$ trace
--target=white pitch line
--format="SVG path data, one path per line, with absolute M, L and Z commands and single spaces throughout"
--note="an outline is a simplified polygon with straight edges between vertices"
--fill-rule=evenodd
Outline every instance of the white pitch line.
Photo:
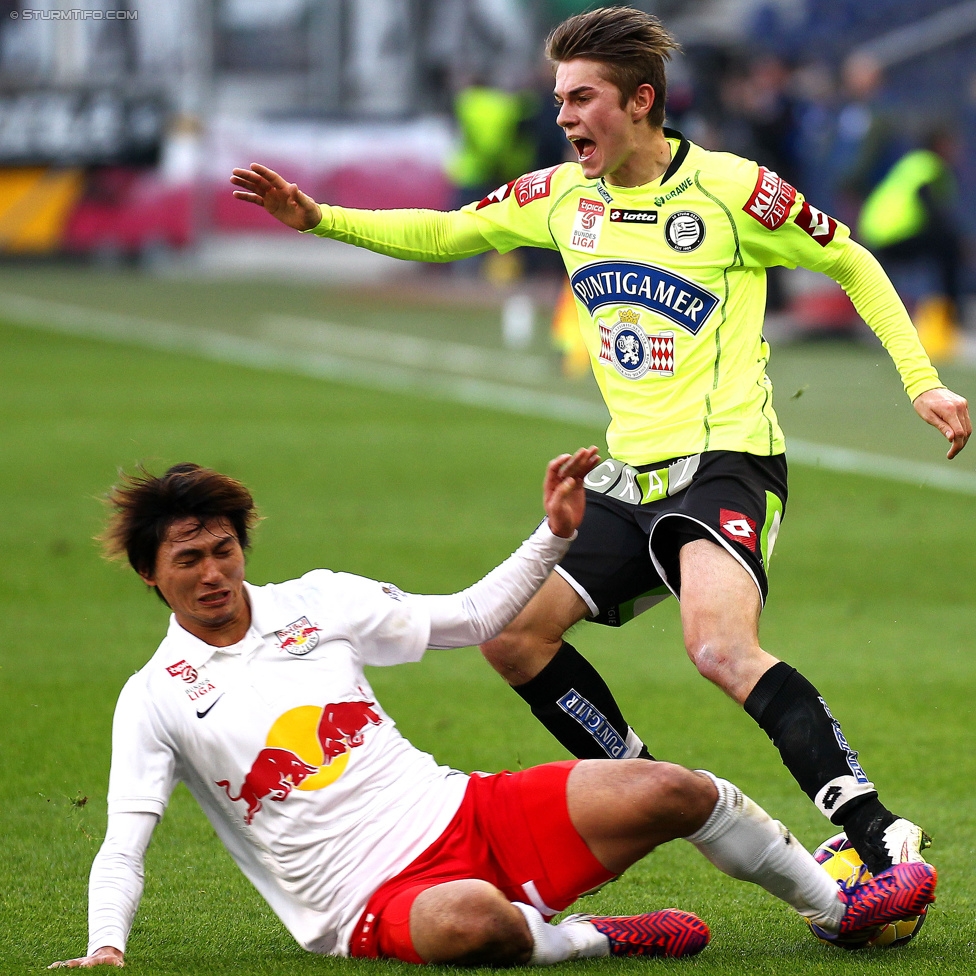
M 334 354 L 348 354 L 352 357 L 456 374 L 495 379 L 522 384 L 542 383 L 552 375 L 551 361 L 543 356 L 497 350 L 449 341 L 426 338 L 367 327 L 345 325 L 314 319 L 275 314 L 264 318 L 263 337 L 280 344 L 282 340 L 305 351 L 309 349 L 324 349 Z
M 872 476 L 919 486 L 939 488 L 965 494 L 976 495 L 976 475 L 965 470 L 951 469 L 942 466 L 840 447 L 819 444 L 788 437 L 788 458 L 790 462 L 841 472 Z
M 394 389 L 504 412 L 604 428 L 609 418 L 603 404 L 531 388 L 435 371 L 435 363 L 422 368 L 384 362 L 381 367 L 365 359 L 310 350 L 289 350 L 273 342 L 40 299 L 6 292 L 0 294 L 0 318 L 40 330 L 199 356 L 209 360 L 307 376 L 381 390 Z M 976 496 L 976 474 L 926 463 L 790 438 L 788 452 L 789 462 L 844 473 L 862 475 Z M 345 336 L 349 327 L 317 322 L 320 341 L 331 331 Z M 503 354 L 486 349 L 486 371 L 497 370 Z M 462 369 L 471 369 L 474 347 L 464 347 Z
M 211 360 L 267 370 L 281 371 L 387 391 L 394 389 L 506 412 L 601 427 L 605 427 L 610 418 L 603 404 L 522 386 L 509 385 L 478 378 L 450 375 L 436 371 L 434 363 L 422 368 L 385 363 L 380 366 L 370 360 L 305 349 L 295 350 L 270 341 L 67 304 L 4 292 L 0 294 L 0 318 L 44 331 L 105 340 L 171 352 L 186 353 Z

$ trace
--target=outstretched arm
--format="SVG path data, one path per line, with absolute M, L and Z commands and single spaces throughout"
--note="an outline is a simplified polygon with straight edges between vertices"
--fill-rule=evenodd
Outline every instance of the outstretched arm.
M 431 621 L 429 646 L 435 648 L 463 647 L 481 643 L 495 636 L 517 615 L 546 579 L 567 550 L 583 517 L 585 506 L 584 478 L 599 462 L 597 448 L 579 449 L 574 455 L 563 454 L 548 464 L 543 489 L 543 497 L 547 518 L 516 552 L 482 579 L 462 592 L 446 596 L 413 596 L 427 605 Z
M 447 262 L 477 255 L 493 248 L 482 234 L 476 216 L 467 210 L 445 212 L 424 209 L 361 210 L 319 204 L 297 187 L 267 167 L 254 162 L 249 169 L 235 169 L 230 182 L 241 189 L 233 191 L 236 198 L 260 206 L 289 227 L 358 246 L 401 259 L 431 262 Z
M 105 839 L 93 863 L 89 883 L 89 947 L 87 956 L 52 963 L 48 968 L 88 968 L 100 965 L 124 966 L 124 947 L 143 891 L 143 866 L 144 856 L 158 819 L 154 813 L 110 813 Z

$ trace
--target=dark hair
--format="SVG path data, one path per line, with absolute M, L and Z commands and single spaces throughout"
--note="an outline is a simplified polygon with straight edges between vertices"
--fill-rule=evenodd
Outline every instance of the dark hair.
M 650 125 L 660 127 L 664 124 L 667 88 L 664 62 L 682 48 L 655 16 L 627 7 L 604 7 L 570 17 L 552 31 L 546 42 L 546 57 L 553 65 L 576 59 L 588 59 L 602 64 L 606 79 L 619 88 L 622 107 L 633 97 L 639 85 L 648 84 L 654 89 L 655 99 L 647 118 Z
M 170 467 L 160 478 L 141 468 L 137 474 L 121 474 L 119 483 L 110 489 L 106 501 L 113 511 L 99 539 L 108 558 L 126 558 L 137 574 L 148 575 L 154 571 L 158 549 L 172 523 L 184 518 L 196 519 L 201 528 L 210 521 L 225 519 L 231 524 L 243 550 L 250 546 L 250 533 L 258 519 L 252 495 L 242 483 L 228 476 L 192 463 L 182 463 Z

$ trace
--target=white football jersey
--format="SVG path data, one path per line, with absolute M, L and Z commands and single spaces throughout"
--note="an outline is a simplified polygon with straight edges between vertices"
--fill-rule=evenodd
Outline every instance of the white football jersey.
M 426 605 L 394 587 L 352 575 L 316 569 L 297 580 L 257 587 L 245 584 L 252 611 L 251 627 L 243 640 L 233 647 L 215 648 L 190 635 L 171 618 L 168 634 L 151 660 L 125 684 L 115 712 L 108 812 L 149 812 L 162 816 L 176 783 L 185 782 L 237 864 L 304 948 L 319 953 L 347 954 L 349 938 L 373 891 L 411 862 L 443 833 L 462 801 L 469 776 L 442 766 L 406 741 L 377 702 L 364 675 L 363 665 L 388 665 L 420 660 L 429 642 L 430 621 Z

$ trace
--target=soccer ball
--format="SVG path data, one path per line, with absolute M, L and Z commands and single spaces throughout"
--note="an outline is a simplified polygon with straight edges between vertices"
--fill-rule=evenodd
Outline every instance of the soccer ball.
M 838 884 L 852 885 L 871 879 L 871 875 L 845 834 L 841 832 L 822 843 L 814 853 L 814 858 Z M 871 930 L 862 937 L 852 940 L 836 941 L 821 939 L 811 924 L 811 931 L 815 937 L 827 944 L 851 950 L 873 947 L 894 947 L 904 945 L 916 936 L 923 924 L 927 913 L 927 907 L 917 916 L 902 919 Z

